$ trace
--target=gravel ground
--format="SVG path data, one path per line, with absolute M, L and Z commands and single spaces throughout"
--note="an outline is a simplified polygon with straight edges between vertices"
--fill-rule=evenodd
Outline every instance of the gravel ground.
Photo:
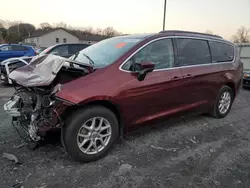
M 190 117 L 182 119 L 177 119 L 173 122 L 162 122 L 160 126 L 153 127 L 148 130 L 143 130 L 139 133 L 134 133 L 126 137 L 114 147 L 107 157 L 95 162 L 84 164 L 77 163 L 71 160 L 64 152 L 59 143 L 50 143 L 33 151 L 28 150 L 26 147 L 20 147 L 21 141 L 12 127 L 10 123 L 10 119 L 4 112 L 2 107 L 14 90 L 9 87 L 1 87 L 0 90 L 0 161 L 0 176 L 1 188 L 17 187 L 32 188 L 52 188 L 99 187 L 103 188 L 110 187 L 141 187 L 145 188 L 162 187 L 204 188 L 223 187 L 250 187 L 250 146 L 249 142 L 250 136 L 250 90 L 242 90 L 237 98 L 229 115 L 223 119 L 214 119 L 210 117 L 202 116 Z M 19 158 L 22 164 L 17 164 L 2 157 L 3 152 L 14 154 Z

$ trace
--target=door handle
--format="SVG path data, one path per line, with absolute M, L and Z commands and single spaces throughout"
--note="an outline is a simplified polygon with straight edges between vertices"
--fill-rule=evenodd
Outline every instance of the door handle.
M 190 74 L 188 74 L 183 77 L 185 78 L 190 78 L 194 77 Z
M 176 76 L 171 79 L 173 81 L 177 81 L 183 78 L 181 77 Z

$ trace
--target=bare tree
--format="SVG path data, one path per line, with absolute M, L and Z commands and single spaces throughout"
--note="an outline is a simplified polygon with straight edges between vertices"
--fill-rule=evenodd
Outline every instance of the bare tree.
M 86 32 L 90 34 L 93 34 L 94 32 L 94 31 L 93 27 L 90 26 L 85 29 L 83 30 Z
M 247 28 L 243 26 L 241 27 L 237 30 L 237 32 L 232 38 L 233 42 L 236 43 L 245 43 L 250 42 L 250 38 L 249 33 L 250 33 L 250 29 L 247 29 Z
M 53 23 L 53 27 L 58 28 L 65 28 L 66 29 L 67 28 L 67 24 L 63 22 L 58 22 L 60 23 Z
M 98 35 L 102 35 L 103 32 L 101 28 L 96 28 L 94 32 L 94 34 Z
M 39 28 L 43 30 L 51 29 L 52 27 L 49 23 L 45 22 L 44 22 L 40 24 L 39 23 Z
M 103 30 L 103 35 L 110 37 L 117 36 L 119 33 L 112 27 L 108 27 Z

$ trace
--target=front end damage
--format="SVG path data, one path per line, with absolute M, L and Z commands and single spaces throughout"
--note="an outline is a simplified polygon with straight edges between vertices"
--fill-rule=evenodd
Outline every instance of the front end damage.
M 68 103 L 57 98 L 56 95 L 60 90 L 64 83 L 69 82 L 87 74 L 90 73 L 91 67 L 84 65 L 74 66 L 73 62 L 70 60 L 56 56 L 47 55 L 42 57 L 38 57 L 31 61 L 30 65 L 25 66 L 15 70 L 9 75 L 9 77 L 15 85 L 15 92 L 9 101 L 4 106 L 5 112 L 12 117 L 12 124 L 22 139 L 27 143 L 38 142 L 43 139 L 48 131 L 62 126 L 64 122 L 62 115 L 66 108 L 73 105 L 72 103 Z M 65 61 L 67 66 L 71 64 L 75 67 L 65 67 Z
M 61 116 L 64 111 L 68 106 L 64 103 L 51 96 L 46 94 L 42 95 L 41 93 L 37 94 L 23 88 L 19 88 L 14 94 L 10 100 L 4 105 L 4 109 L 12 118 L 12 123 L 15 128 L 23 140 L 27 142 L 33 142 L 33 141 L 37 142 L 41 140 L 45 136 L 47 131 L 56 128 L 61 127 L 63 123 Z

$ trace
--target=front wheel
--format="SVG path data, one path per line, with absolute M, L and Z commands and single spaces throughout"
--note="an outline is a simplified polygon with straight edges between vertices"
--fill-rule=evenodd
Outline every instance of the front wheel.
M 216 118 L 224 118 L 229 112 L 231 108 L 233 102 L 234 96 L 233 91 L 230 87 L 226 86 L 223 86 L 220 91 L 214 104 L 213 109 L 212 116 Z
M 113 112 L 106 108 L 101 106 L 92 106 L 78 111 L 66 121 L 65 127 L 63 128 L 63 132 L 62 136 L 63 144 L 67 153 L 77 161 L 87 162 L 97 160 L 105 156 L 118 138 L 119 134 L 119 128 L 118 121 L 116 117 Z

